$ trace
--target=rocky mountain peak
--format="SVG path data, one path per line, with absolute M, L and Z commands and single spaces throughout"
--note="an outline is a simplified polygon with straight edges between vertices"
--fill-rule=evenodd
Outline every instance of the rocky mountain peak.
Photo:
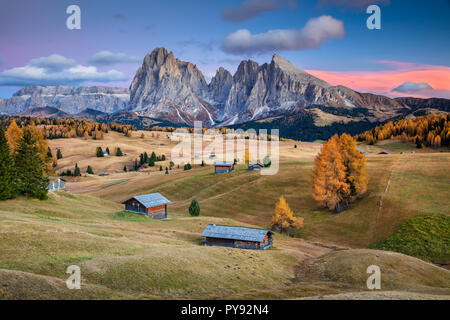
M 213 102 L 214 101 L 220 114 L 223 110 L 230 91 L 231 87 L 233 83 L 233 78 L 230 72 L 222 67 L 220 67 L 216 72 L 215 76 L 212 78 L 210 84 L 208 85 L 210 98 Z
M 161 66 L 166 60 L 169 55 L 167 49 L 163 48 L 156 48 L 149 54 L 147 54 L 144 60 L 144 64 L 151 65 L 156 65 Z
M 196 65 L 189 62 L 182 61 L 175 58 L 172 52 L 169 53 L 165 48 L 156 48 L 153 52 L 146 56 L 143 64 L 138 70 L 130 86 L 130 107 L 143 115 L 183 123 L 192 124 L 194 119 L 204 120 L 208 123 L 213 124 L 215 115 L 213 108 L 206 102 L 209 93 L 207 84 L 203 75 Z
M 60 114 L 44 107 L 50 106 L 75 115 L 88 108 L 107 113 L 113 113 L 131 109 L 135 116 L 143 116 L 191 125 L 197 120 L 203 121 L 204 126 L 229 125 L 281 115 L 303 112 L 305 108 L 315 109 L 314 105 L 345 109 L 364 108 L 377 120 L 395 116 L 398 110 L 403 110 L 414 101 L 396 101 L 387 97 L 359 93 L 342 86 L 334 87 L 299 68 L 287 60 L 276 54 L 269 63 L 260 64 L 251 60 L 242 61 L 233 76 L 221 66 L 208 85 L 201 71 L 195 64 L 177 59 L 173 53 L 164 48 L 157 48 L 145 56 L 142 66 L 138 69 L 129 89 L 101 87 L 30 87 L 22 89 L 9 99 L 0 99 L 0 114 L 18 113 L 36 106 L 33 113 Z M 433 106 L 435 102 L 431 101 L 428 105 Z
M 240 63 L 236 72 L 234 76 L 233 75 L 234 81 L 240 81 L 244 80 L 249 79 L 250 76 L 256 72 L 259 67 L 258 63 L 252 60 L 245 60 Z

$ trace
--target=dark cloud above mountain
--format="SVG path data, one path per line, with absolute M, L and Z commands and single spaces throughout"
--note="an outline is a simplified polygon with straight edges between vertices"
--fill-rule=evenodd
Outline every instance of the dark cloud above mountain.
M 54 72 L 76 66 L 76 61 L 72 59 L 67 58 L 61 55 L 55 54 L 53 54 L 47 57 L 42 57 L 33 59 L 29 62 L 29 66 L 35 67 L 38 68 L 43 68 Z
M 392 90 L 394 92 L 408 93 L 412 93 L 424 90 L 433 90 L 433 89 L 429 84 L 424 82 L 420 83 L 412 82 L 404 82 L 404 83 L 397 87 Z
M 272 53 L 277 51 L 300 50 L 305 50 L 317 48 L 328 39 L 344 37 L 345 31 L 343 22 L 327 15 L 324 15 L 317 18 L 311 18 L 301 30 L 289 29 L 284 29 L 270 30 L 264 33 L 256 34 L 252 34 L 248 29 L 242 29 L 228 35 L 222 42 L 222 50 L 227 53 L 232 54 L 253 54 Z
M 111 70 L 104 72 L 97 71 L 96 67 L 79 65 L 73 60 L 57 54 L 54 54 L 47 57 L 33 59 L 25 66 L 5 70 L 0 73 L 0 86 L 39 86 L 62 85 L 80 85 L 88 81 L 97 82 L 101 82 L 124 81 L 129 79 L 123 73 L 116 70 Z
M 230 7 L 223 10 L 221 14 L 222 19 L 230 22 L 239 23 L 263 14 L 264 12 L 275 11 L 286 7 L 295 8 L 297 7 L 297 0 L 244 0 L 239 7 Z

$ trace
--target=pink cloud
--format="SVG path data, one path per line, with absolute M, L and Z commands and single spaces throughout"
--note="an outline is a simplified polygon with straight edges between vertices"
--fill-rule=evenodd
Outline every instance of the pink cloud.
M 385 60 L 378 60 L 377 63 L 390 67 L 390 69 L 375 71 L 346 71 L 342 72 L 315 70 L 308 70 L 309 73 L 328 82 L 333 85 L 343 85 L 351 88 L 357 91 L 368 92 L 393 96 L 397 96 L 436 97 L 450 98 L 450 67 L 445 66 L 418 64 L 397 61 Z M 396 88 L 407 82 L 428 83 L 434 90 L 426 90 L 404 94 L 392 90 Z

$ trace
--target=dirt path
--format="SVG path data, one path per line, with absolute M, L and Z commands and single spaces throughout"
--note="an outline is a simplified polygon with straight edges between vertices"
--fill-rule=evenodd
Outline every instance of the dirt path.
M 389 177 L 387 182 L 386 187 L 384 191 L 380 196 L 379 203 L 377 219 L 376 220 L 378 224 L 379 217 L 381 213 L 383 206 L 383 199 L 385 195 L 386 195 L 389 190 L 390 185 L 393 173 L 393 169 L 392 169 L 389 174 Z
M 373 228 L 372 237 L 374 237 L 376 233 L 382 214 L 383 208 L 383 202 L 384 198 L 388 193 L 390 189 L 392 179 L 395 172 L 399 172 L 407 163 L 409 159 L 410 158 L 406 155 L 402 156 L 402 157 L 395 159 L 391 167 L 384 191 L 382 193 L 379 198 L 377 215 L 375 221 Z
M 81 194 L 94 192 L 110 188 L 111 187 L 119 185 L 130 181 L 130 179 L 124 179 L 119 181 L 104 185 L 100 187 L 95 188 L 86 190 L 79 190 L 76 188 L 74 189 L 69 187 L 74 186 L 71 184 L 67 184 L 66 187 L 67 191 L 76 194 Z

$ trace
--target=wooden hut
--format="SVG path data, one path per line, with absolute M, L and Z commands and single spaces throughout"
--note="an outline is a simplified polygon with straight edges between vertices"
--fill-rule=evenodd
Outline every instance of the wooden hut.
M 154 193 L 152 194 L 147 194 L 143 195 L 135 196 L 123 202 L 126 211 L 143 214 L 150 218 L 157 219 L 167 219 L 167 205 L 171 202 L 159 193 Z
M 271 247 L 273 242 L 273 232 L 269 230 L 253 228 L 249 228 L 236 226 L 228 226 L 209 224 L 203 232 L 201 236 L 204 237 L 203 244 L 207 246 L 220 246 L 246 249 L 261 250 L 265 250 Z
M 65 182 L 66 180 L 60 177 L 48 177 L 49 182 L 48 185 L 48 190 L 51 191 L 60 191 L 65 189 Z
M 215 174 L 229 173 L 230 172 L 234 171 L 234 162 L 232 161 L 216 161 L 215 163 L 214 161 Z

